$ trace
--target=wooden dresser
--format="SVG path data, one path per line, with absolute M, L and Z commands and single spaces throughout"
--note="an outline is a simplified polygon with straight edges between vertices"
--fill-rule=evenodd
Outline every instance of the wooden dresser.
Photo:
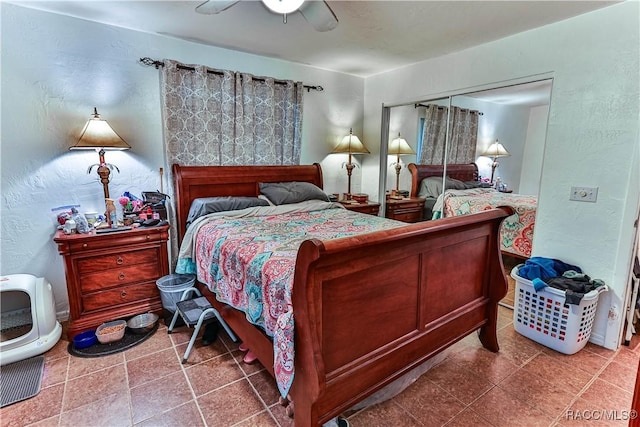
M 95 328 L 104 322 L 124 318 L 151 311 L 159 313 L 162 309 L 160 295 L 155 281 L 169 272 L 167 249 L 168 231 L 169 225 L 159 227 L 142 227 L 131 230 L 100 234 L 95 233 L 66 235 L 59 230 L 53 239 L 57 243 L 59 252 L 64 257 L 65 271 L 70 309 L 69 325 L 67 334 L 70 341 L 78 333 Z
M 385 211 L 385 216 L 388 218 L 406 222 L 418 222 L 422 220 L 423 210 L 425 199 L 414 197 L 415 198 L 392 199 L 390 198 L 386 200 Z

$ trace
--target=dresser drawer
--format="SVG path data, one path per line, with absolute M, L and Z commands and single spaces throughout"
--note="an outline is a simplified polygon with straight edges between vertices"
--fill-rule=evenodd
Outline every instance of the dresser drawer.
M 77 253 L 96 250 L 113 250 L 115 244 L 122 248 L 125 248 L 134 245 L 142 245 L 155 242 L 165 241 L 166 226 L 162 228 L 146 228 L 129 232 L 118 232 L 95 235 L 90 234 L 86 235 L 72 235 L 79 237 L 68 239 L 67 243 L 68 249 L 71 253 Z M 85 238 L 83 240 L 82 236 L 92 236 L 89 239 Z
M 373 215 L 377 215 L 379 211 L 379 206 L 369 206 L 356 210 L 362 213 Z
M 399 221 L 408 222 L 419 222 L 421 219 L 421 212 L 412 212 L 400 213 L 397 211 L 392 214 L 394 215 L 389 218 L 391 218 Z
M 92 273 L 81 277 L 81 288 L 83 292 L 92 292 L 117 286 L 121 286 L 144 281 L 155 280 L 163 275 L 157 262 L 154 263 L 140 264 L 128 267 L 116 268 L 108 270 Z
M 344 204 L 345 208 L 352 211 L 373 215 L 377 215 L 379 211 L 379 203 L 364 203 L 362 204 Z
M 159 256 L 157 248 L 151 249 L 124 252 L 92 257 L 81 259 L 77 262 L 77 271 L 82 276 L 89 273 L 113 269 L 119 269 L 137 264 L 150 263 L 156 262 Z
M 385 216 L 388 218 L 405 222 L 418 222 L 422 220 L 423 210 L 425 199 L 421 198 L 409 198 L 407 199 L 391 199 L 387 200 Z
M 130 303 L 138 303 L 142 300 L 156 298 L 160 295 L 155 282 L 141 284 L 121 287 L 114 289 L 87 294 L 82 297 L 84 312 L 97 310 L 105 308 L 114 308 L 115 306 Z
M 396 212 L 397 211 L 408 210 L 420 210 L 424 207 L 424 202 L 416 201 L 412 201 L 410 202 L 404 202 L 395 207 Z M 393 204 L 388 206 L 394 208 Z

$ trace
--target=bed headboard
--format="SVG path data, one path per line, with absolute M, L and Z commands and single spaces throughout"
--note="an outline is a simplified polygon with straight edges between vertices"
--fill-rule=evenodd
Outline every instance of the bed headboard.
M 412 176 L 411 197 L 417 197 L 421 182 L 424 178 L 434 176 L 442 176 L 444 168 L 444 165 L 417 165 L 412 163 L 407 166 Z M 478 181 L 478 166 L 474 163 L 470 163 L 468 164 L 448 164 L 446 170 L 446 175 L 451 178 L 459 180 L 464 182 L 469 181 Z
M 229 196 L 256 196 L 260 195 L 258 183 L 263 182 L 288 182 L 295 181 L 312 183 L 321 188 L 323 180 L 321 167 L 317 162 L 312 165 L 273 166 L 181 166 L 175 163 L 172 168 L 175 189 L 178 241 L 180 241 L 186 230 L 186 222 L 191 204 L 194 199 L 204 197 Z

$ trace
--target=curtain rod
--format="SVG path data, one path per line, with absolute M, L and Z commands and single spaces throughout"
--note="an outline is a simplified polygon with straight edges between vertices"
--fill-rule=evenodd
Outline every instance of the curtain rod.
M 440 106 L 433 104 L 426 104 L 416 103 L 415 105 L 414 103 L 414 108 L 423 107 L 430 108 L 431 106 L 435 106 L 439 109 L 443 109 L 448 108 L 444 106 Z M 465 111 L 475 112 L 479 115 L 484 115 L 484 113 L 480 112 L 481 111 L 466 109 L 463 108 L 460 110 Z
M 163 61 L 158 61 L 148 57 L 138 59 L 142 64 L 148 66 L 153 66 L 157 69 L 160 67 L 165 65 Z M 323 91 L 324 89 L 322 86 L 318 85 L 313 86 L 309 85 L 302 85 L 309 93 L 310 90 Z M 195 68 L 182 65 L 177 65 L 177 68 L 191 71 L 195 71 Z M 212 70 L 207 70 L 207 73 L 221 75 L 224 73 L 218 71 Z M 274 79 L 275 84 L 286 84 L 286 82 L 281 80 Z M 261 81 L 263 82 L 266 80 L 264 78 L 260 78 L 254 77 L 253 80 Z

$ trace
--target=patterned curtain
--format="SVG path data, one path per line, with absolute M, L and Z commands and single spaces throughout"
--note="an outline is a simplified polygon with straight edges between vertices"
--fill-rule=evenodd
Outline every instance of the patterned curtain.
M 479 112 L 453 106 L 449 127 L 448 164 L 461 164 L 474 162 L 477 140 L 478 118 Z M 419 164 L 443 164 L 446 138 L 447 116 L 448 108 L 431 104 L 426 109 L 423 130 L 423 140 L 419 156 Z
M 425 111 L 425 117 L 423 129 L 423 136 L 421 149 L 419 155 L 419 164 L 443 164 L 444 160 L 445 145 L 446 139 L 447 107 L 443 107 L 433 104 L 429 104 Z
M 271 78 L 263 78 L 255 79 L 252 75 L 239 72 L 236 76 L 236 118 L 235 122 L 236 134 L 236 140 L 224 157 L 224 164 L 249 165 L 299 165 L 301 140 L 302 114 L 302 102 L 303 86 L 301 82 L 288 81 L 284 83 L 277 83 Z
M 450 133 L 450 137 L 448 159 L 448 164 L 465 164 L 474 162 L 477 142 L 478 120 L 479 112 L 466 109 L 462 109 L 458 107 L 453 107 L 452 122 Z
M 167 177 L 168 195 L 175 197 L 171 167 L 175 163 L 187 166 L 216 165 L 299 165 L 300 155 L 302 122 L 303 86 L 302 82 L 276 81 L 272 78 L 257 78 L 250 74 L 223 70 L 213 70 L 203 66 L 183 65 L 176 61 L 165 59 L 161 75 L 161 89 L 165 154 L 165 164 L 169 173 Z M 171 252 L 173 261 L 179 249 L 175 231 L 171 239 Z M 168 207 L 170 223 L 175 224 L 175 208 L 171 202 Z
M 302 117 L 303 86 L 301 82 L 275 82 L 273 78 L 258 78 L 246 73 L 236 73 L 225 70 L 211 70 L 202 66 L 188 66 L 196 70 L 184 69 L 183 64 L 170 60 L 164 60 L 165 65 L 162 70 L 162 94 L 166 160 L 168 165 L 175 163 L 187 166 L 202 165 L 268 165 L 299 164 L 300 154 Z
M 190 166 L 222 164 L 222 148 L 233 143 L 235 107 L 235 78 L 233 72 L 223 71 L 209 73 L 206 67 L 196 66 L 194 71 L 177 67 L 181 64 L 171 60 L 164 60 L 161 77 L 163 121 L 166 165 L 170 168 L 173 163 Z

